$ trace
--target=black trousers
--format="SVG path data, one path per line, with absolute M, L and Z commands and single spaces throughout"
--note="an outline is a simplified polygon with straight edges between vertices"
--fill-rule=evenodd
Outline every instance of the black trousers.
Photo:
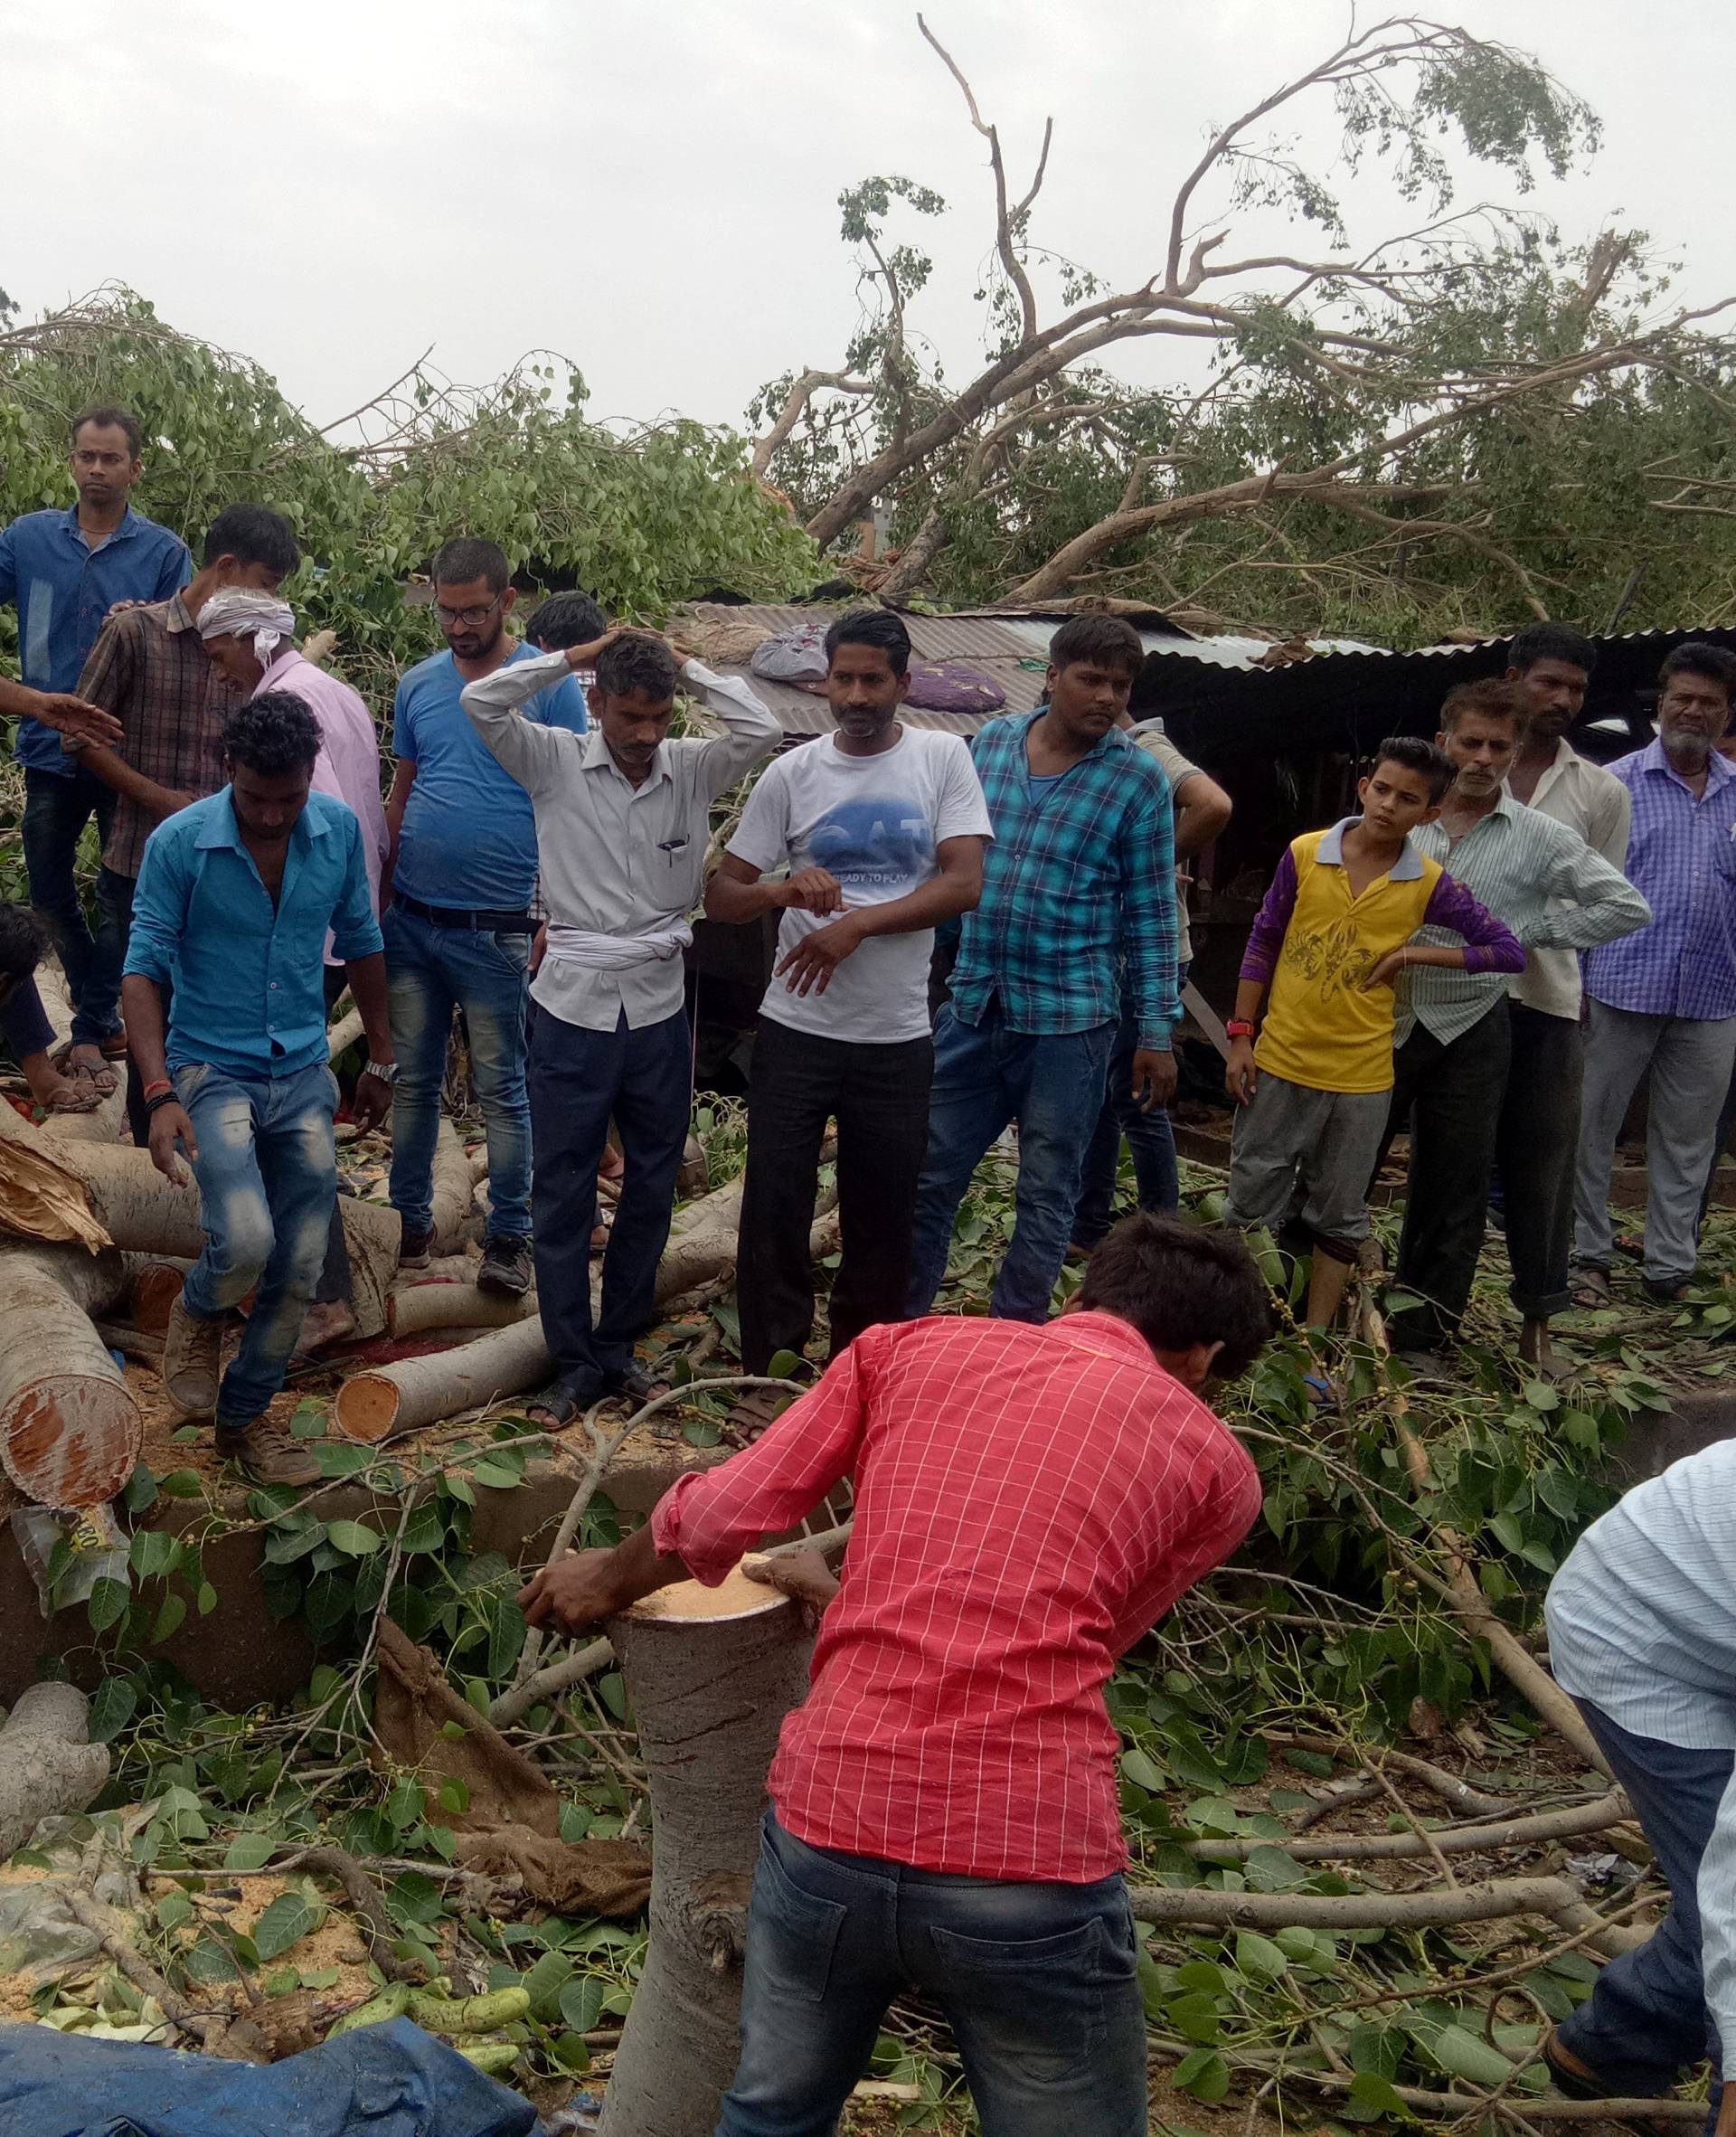
M 1573 1226 L 1574 1168 L 1579 1139 L 1584 1043 L 1578 1021 L 1552 1016 L 1510 1001 L 1511 1064 L 1497 1127 L 1497 1157 L 1504 1186 L 1505 1236 L 1513 1276 L 1509 1295 L 1514 1307 L 1527 1319 L 1545 1319 L 1569 1306 L 1568 1269 Z
M 748 1158 L 738 1252 L 738 1293 L 743 1368 L 761 1374 L 778 1350 L 801 1351 L 812 1330 L 815 1303 L 809 1243 L 820 1151 L 828 1119 L 837 1121 L 842 1257 L 829 1302 L 831 1356 L 835 1357 L 867 1326 L 902 1319 L 910 1277 L 911 1231 L 920 1175 L 927 1146 L 934 1045 L 929 1036 L 883 1044 L 836 1040 L 798 1031 L 761 1014 L 755 1036 L 750 1092 Z
M 656 1024 L 629 1029 L 623 1012 L 613 1032 L 585 1030 L 543 1009 L 539 1013 L 528 1077 L 533 1152 L 533 1200 L 535 1262 L 541 1317 L 558 1377 L 575 1381 L 588 1400 L 605 1375 L 623 1371 L 631 1363 L 635 1340 L 655 1321 L 656 1267 L 668 1237 L 674 1199 L 691 1118 L 691 1046 L 685 1009 Z M 618 1129 L 625 1166 L 622 1189 L 603 1262 L 600 1309 L 593 1329 L 590 1277 L 590 1238 L 596 1215 L 596 1182 L 611 1113 Z
M 1396 1272 L 1397 1288 L 1418 1294 L 1424 1305 L 1392 1316 L 1393 1341 L 1410 1347 L 1433 1347 L 1453 1338 L 1468 1300 L 1485 1230 L 1499 1115 L 1509 1074 L 1510 1029 L 1506 1002 L 1499 1001 L 1469 1029 L 1446 1045 L 1420 1024 L 1394 1054 L 1395 1080 L 1387 1140 L 1409 1127 L 1411 1139 L 1410 1177 Z

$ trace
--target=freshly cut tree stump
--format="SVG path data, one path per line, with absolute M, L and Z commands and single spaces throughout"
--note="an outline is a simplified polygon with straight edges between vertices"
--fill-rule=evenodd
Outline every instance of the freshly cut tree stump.
M 129 1281 L 129 1309 L 134 1326 L 142 1332 L 160 1336 L 165 1332 L 173 1306 L 180 1296 L 191 1262 L 129 1253 L 122 1258 Z
M 109 1756 L 106 1746 L 89 1743 L 88 1703 L 83 1694 L 67 1683 L 33 1684 L 21 1694 L 0 1732 L 0 1863 L 22 1848 L 42 1818 L 81 1812 L 96 1798 L 108 1776 Z
M 108 1250 L 93 1256 L 72 1245 L 0 1247 L 0 1461 L 14 1484 L 41 1504 L 58 1509 L 80 1509 L 105 1503 L 127 1485 L 144 1444 L 139 1406 L 93 1325 L 91 1316 L 111 1310 L 125 1294 L 127 1281 L 119 1254 Z
M 666 1588 L 609 1622 L 606 1629 L 624 1669 L 649 1778 L 654 1835 L 649 1951 L 605 2095 L 600 2137 L 708 2137 L 739 2059 L 741 1966 L 746 1915 L 766 1801 L 766 1778 L 784 1715 L 807 1696 L 811 1642 L 797 1606 L 737 1571 L 716 1589 L 689 1581 Z

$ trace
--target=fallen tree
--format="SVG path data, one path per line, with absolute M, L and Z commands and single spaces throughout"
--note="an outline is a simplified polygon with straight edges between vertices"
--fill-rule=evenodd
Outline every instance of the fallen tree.
M 137 1403 L 92 1322 L 92 1316 L 111 1310 L 125 1295 L 127 1280 L 120 1255 L 109 1249 L 93 1255 L 76 1245 L 0 1247 L 0 1456 L 12 1481 L 38 1503 L 63 1510 L 104 1504 L 123 1488 L 137 1464 L 143 1443 L 143 1420 Z
M 21 1694 L 0 1731 L 0 1863 L 6 1860 L 27 1842 L 38 1823 L 48 1816 L 82 1811 L 96 1798 L 108 1778 L 110 1762 L 107 1746 L 90 1743 L 88 1702 L 83 1694 L 66 1683 L 34 1684 Z

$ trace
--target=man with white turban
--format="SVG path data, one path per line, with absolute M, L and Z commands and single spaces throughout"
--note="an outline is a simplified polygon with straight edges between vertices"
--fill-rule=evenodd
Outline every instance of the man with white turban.
M 376 920 L 382 873 L 388 848 L 377 732 L 364 702 L 350 686 L 306 658 L 294 643 L 294 610 L 274 593 L 231 586 L 213 594 L 200 611 L 198 628 L 211 665 L 250 699 L 269 692 L 291 694 L 307 704 L 320 730 L 321 747 L 312 777 L 312 788 L 344 801 L 363 826 L 363 853 Z M 300 1351 L 314 1351 L 353 1333 L 352 1278 L 340 1216 L 335 1210 L 326 1264 L 300 1336 Z M 329 935 L 326 951 L 326 993 L 329 1010 L 344 985 L 344 966 L 335 957 Z

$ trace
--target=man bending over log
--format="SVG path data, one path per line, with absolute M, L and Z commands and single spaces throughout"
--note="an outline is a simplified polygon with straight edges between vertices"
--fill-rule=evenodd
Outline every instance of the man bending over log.
M 845 1475 L 855 1479 L 855 1523 L 837 1594 L 820 1622 L 809 1698 L 784 1722 L 749 1920 L 740 2065 L 717 2137 L 819 2137 L 834 2129 L 893 1997 L 913 1983 L 947 2010 L 986 2137 L 1146 2137 L 1146 2044 L 1118 1806 L 1117 1737 L 1101 1694 L 1118 1658 L 1245 1536 L 1261 1503 L 1255 1464 L 1194 1391 L 1245 1370 L 1270 1333 L 1266 1289 L 1240 1238 L 1138 1212 L 1095 1250 L 1077 1294 L 1055 1322 L 945 1318 L 870 1328 L 747 1452 L 676 1483 L 641 1529 L 615 1549 L 576 1552 L 538 1574 L 520 1596 L 530 1622 L 576 1631 L 689 1574 L 717 1584 L 749 1547 L 810 1515 Z
M 328 929 L 345 964 L 371 1052 L 353 1107 L 362 1127 L 374 1126 L 390 1104 L 393 1067 L 381 930 L 373 910 L 361 825 L 347 805 L 310 789 L 321 731 L 299 697 L 266 693 L 231 714 L 222 738 L 230 784 L 165 821 L 147 840 L 136 896 L 122 996 L 130 1043 L 144 1079 L 152 1160 L 168 1178 L 179 1178 L 178 1144 L 195 1168 L 207 1243 L 170 1316 L 161 1367 L 167 1399 L 185 1417 L 214 1416 L 218 1448 L 259 1480 L 297 1485 L 316 1481 L 321 1470 L 307 1446 L 268 1418 L 322 1267 L 337 1185 L 332 1125 L 337 1087 L 328 1067 L 322 960 Z M 236 1308 L 257 1285 L 257 1296 L 239 1352 L 218 1386 L 223 1332 Z M 174 985 L 165 1045 L 163 988 Z

